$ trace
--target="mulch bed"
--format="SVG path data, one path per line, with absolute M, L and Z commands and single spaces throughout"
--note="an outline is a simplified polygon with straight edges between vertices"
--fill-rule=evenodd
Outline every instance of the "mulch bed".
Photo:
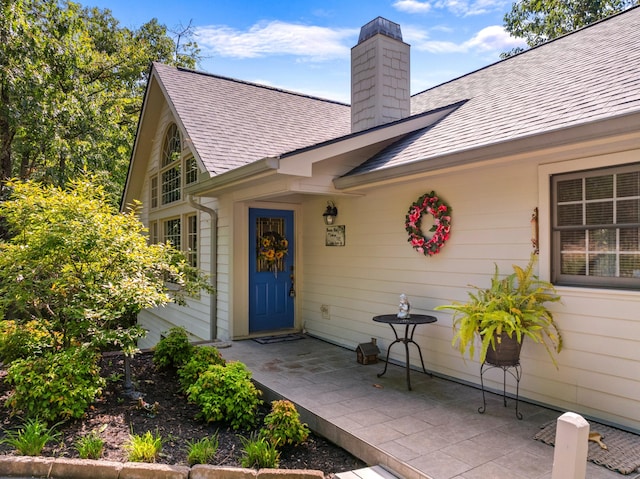
M 111 379 L 101 396 L 82 419 L 68 422 L 59 428 L 63 433 L 63 440 L 57 444 L 48 445 L 43 452 L 43 456 L 68 457 L 78 457 L 74 444 L 78 438 L 92 431 L 98 431 L 105 442 L 103 460 L 127 462 L 126 452 L 123 447 L 131 433 L 140 434 L 150 431 L 164 438 L 163 448 L 158 463 L 180 465 L 187 465 L 187 442 L 218 433 L 219 449 L 211 464 L 222 466 L 241 467 L 242 447 L 240 436 L 248 437 L 252 431 L 236 431 L 221 423 L 206 423 L 196 418 L 198 410 L 180 391 L 175 371 L 160 371 L 153 365 L 151 353 L 140 353 L 130 362 L 135 391 L 141 393 L 145 402 L 151 404 L 158 402 L 158 412 L 154 415 L 139 406 L 138 402 L 125 395 L 123 387 L 124 367 L 123 355 L 105 355 L 102 360 L 102 375 Z M 327 479 L 337 473 L 367 467 L 364 463 L 337 446 L 321 437 L 311 434 L 305 443 L 296 447 L 288 447 L 282 450 L 279 468 L 290 469 L 311 469 L 323 471 Z M 11 416 L 9 410 L 3 406 L 10 391 L 3 379 L 6 372 L 3 367 L 0 371 L 0 422 L 3 431 L 21 426 L 21 418 Z M 17 454 L 10 446 L 0 443 L 0 454 Z M 259 413 L 262 418 L 269 412 L 270 404 L 265 404 Z

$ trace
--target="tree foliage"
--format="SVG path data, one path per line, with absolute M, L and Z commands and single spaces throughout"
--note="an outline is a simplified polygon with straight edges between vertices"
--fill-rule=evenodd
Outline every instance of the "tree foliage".
M 67 180 L 85 172 L 108 172 L 114 192 L 119 192 L 124 182 L 147 76 L 152 60 L 194 68 L 199 52 L 196 43 L 185 41 L 190 30 L 182 31 L 179 45 L 167 33 L 167 28 L 154 19 L 134 30 L 121 27 L 110 11 L 84 7 L 71 1 L 31 0 L 0 0 L 0 185 L 10 178 L 45 180 L 57 186 L 63 186 Z
M 184 304 L 187 297 L 198 294 L 203 290 L 211 291 L 206 278 L 190 265 L 183 253 L 166 244 L 148 244 L 143 225 L 136 216 L 137 207 L 121 214 L 106 201 L 107 192 L 88 178 L 72 180 L 67 190 L 52 186 L 44 186 L 32 181 L 7 183 L 13 191 L 10 200 L 0 203 L 0 216 L 6 216 L 12 239 L 0 243 L 0 319 L 13 320 L 20 324 L 26 324 L 33 320 L 48 333 L 53 349 L 67 348 L 75 344 L 88 344 L 96 349 L 110 343 L 131 352 L 144 332 L 134 324 L 138 311 L 175 302 Z
M 588 25 L 594 22 L 625 10 L 635 5 L 640 5 L 640 0 L 520 0 L 512 4 L 512 10 L 504 16 L 504 24 L 506 31 L 514 37 L 525 39 L 528 46 L 533 47 Z M 504 57 L 521 52 L 521 47 L 501 55 Z

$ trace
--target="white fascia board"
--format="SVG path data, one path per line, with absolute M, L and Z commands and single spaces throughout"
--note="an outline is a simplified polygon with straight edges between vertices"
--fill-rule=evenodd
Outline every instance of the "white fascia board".
M 626 149 L 638 147 L 640 124 L 640 113 L 634 112 L 629 114 L 560 129 L 511 140 L 459 151 L 437 157 L 427 157 L 421 160 L 388 168 L 381 169 L 362 174 L 337 178 L 333 182 L 336 189 L 344 192 L 364 187 L 371 187 L 378 184 L 398 181 L 410 176 L 443 171 L 467 166 L 504 161 L 510 158 L 528 156 L 539 156 L 546 152 L 563 148 L 568 150 L 567 155 L 571 156 L 570 151 L 582 150 L 582 154 L 591 156 L 618 148 Z M 560 161 L 561 157 L 555 154 L 555 161 Z
M 224 188 L 228 188 L 265 175 L 273 174 L 277 171 L 279 160 L 273 157 L 268 157 L 229 171 L 209 178 L 194 185 L 185 188 L 186 193 L 192 195 L 197 196 L 218 191 Z
M 325 142 L 311 147 L 285 154 L 280 159 L 277 172 L 281 174 L 311 177 L 313 164 L 331 158 L 364 148 L 374 144 L 397 138 L 432 125 L 439 121 L 461 105 L 458 103 L 447 107 L 401 120 L 388 124 L 375 127 L 361 132 Z

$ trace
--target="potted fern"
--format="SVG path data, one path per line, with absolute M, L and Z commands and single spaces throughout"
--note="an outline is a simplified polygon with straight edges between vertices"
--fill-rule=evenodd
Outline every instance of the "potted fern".
M 537 277 L 533 271 L 537 256 L 534 253 L 525 269 L 513 264 L 513 272 L 504 278 L 500 277 L 497 265 L 489 288 L 473 287 L 474 291 L 469 292 L 469 302 L 437 306 L 436 310 L 453 310 L 453 320 L 454 336 L 452 343 L 463 355 L 468 352 L 469 357 L 473 358 L 477 339 L 480 338 L 480 361 L 499 366 L 508 366 L 518 364 L 522 342 L 526 336 L 537 343 L 543 344 L 557 369 L 555 354 L 562 349 L 562 338 L 552 314 L 545 304 L 561 300 L 552 284 Z

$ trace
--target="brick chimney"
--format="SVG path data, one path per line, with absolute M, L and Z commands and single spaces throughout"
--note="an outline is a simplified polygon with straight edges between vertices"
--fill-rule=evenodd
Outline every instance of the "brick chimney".
M 352 133 L 407 117 L 410 113 L 410 46 L 402 41 L 400 25 L 379 16 L 361 28 L 358 44 L 351 50 L 351 107 Z

